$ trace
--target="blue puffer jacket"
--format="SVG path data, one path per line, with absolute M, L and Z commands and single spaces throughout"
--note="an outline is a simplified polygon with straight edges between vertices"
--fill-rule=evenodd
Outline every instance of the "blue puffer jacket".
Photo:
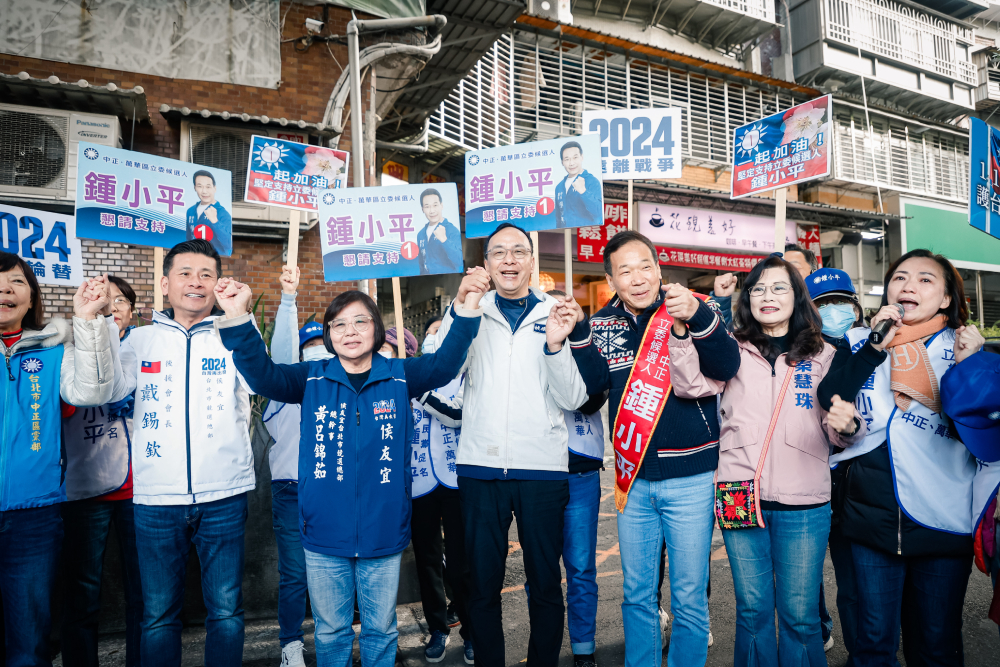
M 409 400 L 448 382 L 458 374 L 471 342 L 479 330 L 479 311 L 458 310 L 453 327 L 437 352 L 399 361 L 373 354 L 370 375 L 357 393 L 338 358 L 287 365 L 273 363 L 248 316 L 217 322 L 223 344 L 231 351 L 238 370 L 256 393 L 280 402 L 302 405 L 298 474 L 300 529 L 303 548 L 332 556 L 374 558 L 402 552 L 410 540 L 411 484 L 410 458 L 413 429 Z

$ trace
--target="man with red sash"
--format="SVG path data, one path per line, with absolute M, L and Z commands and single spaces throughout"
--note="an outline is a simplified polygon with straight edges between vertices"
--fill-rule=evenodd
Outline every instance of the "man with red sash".
M 701 369 L 706 376 L 725 382 L 735 376 L 740 365 L 737 343 L 728 332 L 716 305 L 698 298 L 682 285 L 661 285 L 661 274 L 652 242 L 635 231 L 616 233 L 605 249 L 604 262 L 607 279 L 616 296 L 589 321 L 592 344 L 582 350 L 572 334 L 570 342 L 581 366 L 587 363 L 581 356 L 589 353 L 607 373 L 603 386 L 610 390 L 609 401 L 615 459 L 619 543 L 624 576 L 623 618 L 626 641 L 625 667 L 658 665 L 662 651 L 657 590 L 660 545 L 666 544 L 674 620 L 667 663 L 669 667 L 695 667 L 706 663 L 709 632 L 707 588 L 713 519 L 714 488 L 713 479 L 718 460 L 719 427 L 715 397 L 693 400 L 679 398 L 671 393 L 668 337 L 689 338 L 698 349 Z

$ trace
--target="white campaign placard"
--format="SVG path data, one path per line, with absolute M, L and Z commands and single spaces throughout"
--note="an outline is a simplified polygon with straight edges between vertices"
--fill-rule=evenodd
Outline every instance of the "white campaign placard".
M 630 110 L 587 110 L 583 112 L 583 132 L 600 134 L 603 180 L 627 180 L 680 178 L 682 174 L 681 139 L 682 109 L 673 107 L 669 108 Z
M 78 287 L 83 281 L 82 245 L 76 235 L 76 222 L 74 216 L 0 204 L 0 250 L 19 255 L 31 268 L 40 284 L 59 285 Z

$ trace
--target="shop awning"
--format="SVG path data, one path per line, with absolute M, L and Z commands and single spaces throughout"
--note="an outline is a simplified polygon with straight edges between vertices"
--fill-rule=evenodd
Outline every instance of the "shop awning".
M 64 82 L 54 75 L 44 79 L 36 79 L 22 71 L 15 75 L 0 74 L 0 98 L 4 103 L 86 113 L 113 115 L 125 120 L 148 121 L 149 117 L 144 90 L 141 86 L 122 88 L 111 82 L 104 85 L 97 85 L 83 79 L 73 82 Z
M 256 126 L 285 127 L 296 129 L 305 130 L 313 134 L 324 136 L 333 134 L 333 128 L 321 123 L 309 122 L 301 119 L 273 118 L 266 115 L 252 115 L 245 113 L 231 112 L 227 110 L 199 109 L 192 109 L 188 107 L 178 107 L 165 104 L 161 104 L 158 111 L 165 117 L 188 118 L 192 120 L 204 119 L 208 120 L 213 119 L 243 124 L 251 127 Z

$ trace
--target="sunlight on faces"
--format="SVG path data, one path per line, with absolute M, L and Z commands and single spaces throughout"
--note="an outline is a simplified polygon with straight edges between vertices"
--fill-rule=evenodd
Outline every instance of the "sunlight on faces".
M 757 296 L 750 294 L 750 306 L 753 317 L 761 324 L 763 329 L 771 335 L 783 335 L 768 332 L 769 329 L 779 329 L 786 326 L 792 316 L 794 309 L 794 292 L 789 274 L 784 267 L 766 269 L 762 274 L 758 283 L 747 287 L 748 291 L 758 287 L 766 287 L 764 294 Z M 770 290 L 777 284 L 787 285 L 787 291 L 783 294 L 776 295 Z
M 657 261 L 645 244 L 639 241 L 632 241 L 622 246 L 611 255 L 612 275 L 606 276 L 609 285 L 633 314 L 638 314 L 655 302 L 659 295 L 661 276 L 660 269 Z
M 131 304 L 128 299 L 124 296 L 118 287 L 113 282 L 109 282 L 112 313 L 115 322 L 119 329 L 120 335 L 124 335 L 125 329 L 130 325 L 132 317 L 132 311 Z
M 21 323 L 25 315 L 30 308 L 32 303 L 31 288 L 22 270 L 16 266 L 9 271 L 0 273 L 0 331 L 15 331 L 21 327 Z
M 201 204 L 209 205 L 215 202 L 216 186 L 212 178 L 205 176 L 198 176 L 195 180 L 195 189 Z
M 354 324 L 356 318 L 368 318 L 370 314 L 362 302 L 355 302 L 350 304 L 342 310 L 329 322 L 330 332 L 330 339 L 336 355 L 344 359 L 357 360 L 371 356 L 374 344 L 374 323 L 367 319 L 362 328 L 366 329 L 360 333 Z M 337 334 L 332 328 L 341 323 L 348 323 L 346 331 L 342 334 Z
M 506 228 L 493 236 L 488 249 L 485 267 L 496 287 L 497 293 L 502 297 L 511 299 L 525 297 L 528 293 L 528 288 L 534 265 L 534 258 L 531 252 L 529 239 L 519 230 L 512 228 Z M 508 251 L 503 259 L 497 260 L 493 258 L 493 253 L 501 249 Z M 527 254 L 520 262 L 513 254 L 517 249 Z
M 950 306 L 951 298 L 947 293 L 946 281 L 941 266 L 933 259 L 921 257 L 913 257 L 902 263 L 890 278 L 887 291 L 887 300 L 888 304 L 899 303 L 904 309 L 903 323 L 907 325 L 916 325 L 926 322 L 935 316 L 940 309 Z
M 184 311 L 193 316 L 206 316 L 211 312 L 215 302 L 214 289 L 219 279 L 215 259 L 199 253 L 182 253 L 175 256 L 168 276 L 161 277 L 161 289 L 175 311 Z
M 422 202 L 422 211 L 429 223 L 434 224 L 440 223 L 443 219 L 443 205 L 439 198 L 434 194 L 424 195 Z
M 583 172 L 583 157 L 580 149 L 573 147 L 569 147 L 562 151 L 562 165 L 570 176 L 574 176 Z

